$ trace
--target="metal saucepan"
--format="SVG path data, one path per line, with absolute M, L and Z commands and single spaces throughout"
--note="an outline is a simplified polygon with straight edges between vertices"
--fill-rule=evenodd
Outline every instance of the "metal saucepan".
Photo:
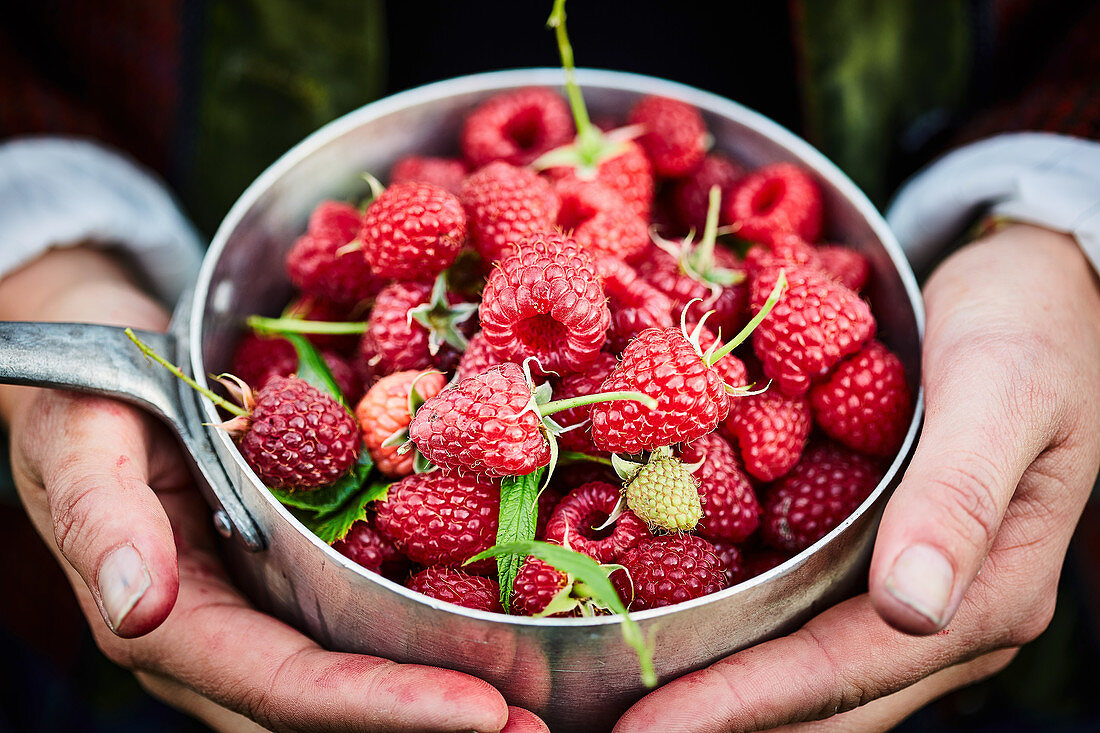
M 634 652 L 624 645 L 617 618 L 529 619 L 470 610 L 423 597 L 357 566 L 311 534 L 272 497 L 223 432 L 203 425 L 220 421 L 213 405 L 147 362 L 119 329 L 92 325 L 0 323 L 0 382 L 65 388 L 115 396 L 155 412 L 177 432 L 194 465 L 237 581 L 258 606 L 306 632 L 326 647 L 465 671 L 489 681 L 511 702 L 540 714 L 555 730 L 601 730 L 644 693 Z M 169 335 L 143 335 L 161 353 L 172 357 L 200 381 L 226 368 L 246 314 L 278 312 L 291 295 L 282 260 L 317 202 L 363 191 L 362 171 L 384 173 L 397 158 L 412 153 L 453 153 L 463 114 L 494 92 L 528 86 L 560 87 L 563 73 L 556 68 L 479 74 L 425 86 L 372 103 L 325 126 L 284 155 L 249 187 L 222 223 L 207 254 L 192 295 L 179 302 Z M 812 547 L 773 570 L 727 590 L 680 605 L 634 614 L 644 633 L 655 640 L 656 669 L 662 683 L 709 664 L 733 652 L 787 632 L 861 587 L 880 513 L 915 440 L 921 412 L 920 399 L 902 450 L 875 491 L 851 517 Z M 879 337 L 901 356 L 914 390 L 918 390 L 923 311 L 915 279 L 885 221 L 855 185 L 822 155 L 787 130 L 729 100 L 672 82 L 617 72 L 581 70 L 579 78 L 594 115 L 622 116 L 639 94 L 657 94 L 680 99 L 701 108 L 719 148 L 751 167 L 786 159 L 813 170 L 825 194 L 828 240 L 842 242 L 869 256 L 874 276 L 868 293 L 879 324 Z

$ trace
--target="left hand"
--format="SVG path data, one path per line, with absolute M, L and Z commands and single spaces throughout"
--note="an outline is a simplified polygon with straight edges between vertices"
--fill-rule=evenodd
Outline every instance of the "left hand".
M 653 692 L 630 709 L 615 728 L 617 733 L 647 731 L 886 730 L 935 697 L 993 674 L 1010 662 L 1017 648 L 1042 633 L 1053 614 L 1056 588 L 1067 547 L 1100 465 L 1100 291 L 1086 259 L 1071 238 L 1037 228 L 1016 225 L 958 251 L 932 276 L 925 289 L 928 322 L 922 362 L 927 405 L 924 430 L 904 479 L 887 504 L 876 542 L 868 592 L 825 611 L 793 634 L 747 649 Z

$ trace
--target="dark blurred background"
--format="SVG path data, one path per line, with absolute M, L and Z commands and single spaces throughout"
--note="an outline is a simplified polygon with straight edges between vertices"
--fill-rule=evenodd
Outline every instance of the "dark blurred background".
M 250 180 L 305 134 L 372 99 L 428 82 L 482 70 L 558 64 L 556 46 L 544 27 L 550 1 L 388 2 L 381 0 L 163 0 L 43 0 L 0 7 L 0 140 L 24 134 L 68 134 L 96 138 L 125 151 L 160 173 L 207 235 Z M 928 159 L 961 142 L 1008 130 L 1044 129 L 1097 138 L 1100 128 L 1100 3 L 1076 0 L 801 0 L 743 3 L 570 0 L 569 28 L 579 65 L 653 74 L 712 91 L 752 107 L 810 139 L 883 206 L 901 181 Z M 0 731 L 195 731 L 202 727 L 145 696 L 126 672 L 112 666 L 97 652 L 61 574 L 31 529 L 10 487 L 0 490 L 0 710 Z M 904 723 L 903 731 L 1100 731 L 1097 676 L 1100 587 L 1100 514 L 1089 507 L 1067 562 L 1057 612 L 1049 630 L 996 679 L 949 696 Z

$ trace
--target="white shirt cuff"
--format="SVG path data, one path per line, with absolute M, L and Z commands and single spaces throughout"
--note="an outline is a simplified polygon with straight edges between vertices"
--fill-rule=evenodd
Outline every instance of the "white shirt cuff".
M 925 266 L 981 214 L 986 212 L 1074 235 L 1096 270 L 1100 271 L 1100 143 L 1047 133 L 1015 133 L 1002 135 L 960 148 L 929 165 L 906 183 L 888 210 L 887 220 L 917 270 Z
M 173 304 L 195 278 L 203 253 L 202 241 L 164 185 L 150 173 L 119 154 L 91 142 L 62 138 L 23 138 L 0 144 L 0 277 L 29 262 L 51 247 L 73 246 L 85 242 L 126 252 L 160 298 Z

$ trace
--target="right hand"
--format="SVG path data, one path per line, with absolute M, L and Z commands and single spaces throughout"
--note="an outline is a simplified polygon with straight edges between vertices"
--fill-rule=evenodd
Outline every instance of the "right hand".
M 510 707 L 492 686 L 469 675 L 419 665 L 399 664 L 368 656 L 327 651 L 297 631 L 252 607 L 230 582 L 218 558 L 208 507 L 196 490 L 171 436 L 151 416 L 111 400 L 40 389 L 5 387 L 0 390 L 0 405 L 9 427 L 14 478 L 28 515 L 63 567 L 102 651 L 114 662 L 132 670 L 150 693 L 222 730 L 250 730 L 259 725 L 276 730 L 543 731 L 546 726 L 529 712 Z M 82 250 L 55 251 L 0 283 L 0 316 L 6 319 L 102 322 L 160 331 L 168 323 L 164 313 L 136 289 L 106 255 Z

